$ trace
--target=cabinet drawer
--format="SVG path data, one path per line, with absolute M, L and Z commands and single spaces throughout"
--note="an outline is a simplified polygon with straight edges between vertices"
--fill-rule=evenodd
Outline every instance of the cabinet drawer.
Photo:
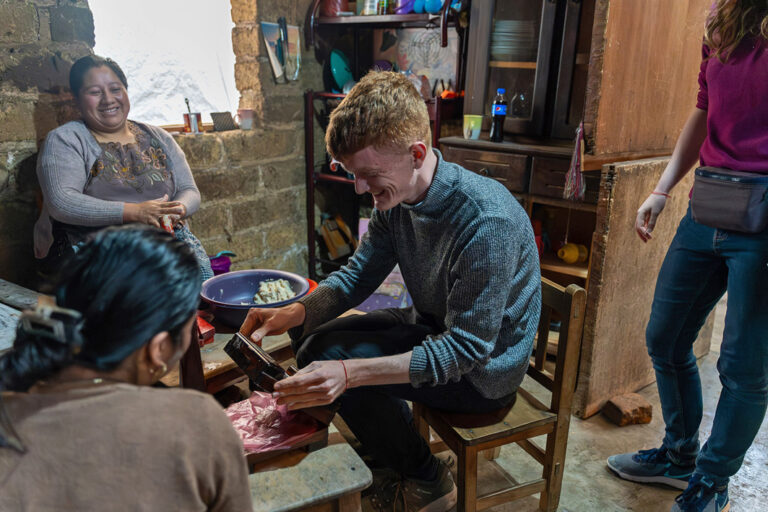
M 469 170 L 494 179 L 500 182 L 509 190 L 513 192 L 526 192 L 529 179 L 529 165 L 527 156 L 507 153 L 498 153 L 461 148 L 449 147 L 444 147 L 443 151 L 445 160 L 459 164 Z
M 532 165 L 530 187 L 530 194 L 550 197 L 563 198 L 563 194 L 567 172 L 570 166 L 570 160 L 534 157 Z M 600 172 L 589 172 L 582 175 L 586 185 L 585 196 L 583 202 L 596 204 L 598 200 L 600 177 Z

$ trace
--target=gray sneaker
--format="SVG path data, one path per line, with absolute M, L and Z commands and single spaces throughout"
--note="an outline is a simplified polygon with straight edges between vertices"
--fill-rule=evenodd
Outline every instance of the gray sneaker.
M 457 490 L 450 472 L 447 466 L 441 462 L 439 466 L 438 475 L 434 481 L 428 481 L 412 479 L 392 480 L 384 478 L 376 488 L 367 497 L 363 508 L 390 512 L 446 512 L 455 506 L 457 499 Z
M 670 512 L 728 512 L 730 508 L 727 485 L 722 487 L 717 488 L 711 480 L 701 475 L 696 474 L 691 477 L 688 487 L 682 494 L 677 497 L 673 506 Z
M 642 483 L 661 483 L 684 491 L 688 486 L 688 481 L 695 468 L 694 464 L 684 466 L 675 464 L 669 459 L 666 448 L 662 447 L 648 450 L 641 450 L 637 452 L 614 455 L 608 458 L 607 466 L 621 478 L 631 481 Z

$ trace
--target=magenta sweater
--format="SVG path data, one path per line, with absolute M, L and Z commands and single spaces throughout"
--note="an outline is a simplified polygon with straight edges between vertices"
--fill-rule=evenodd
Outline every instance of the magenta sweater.
M 707 111 L 707 136 L 700 150 L 700 161 L 702 166 L 711 166 L 743 171 L 768 172 L 768 41 L 761 38 L 742 40 L 724 65 L 716 57 L 709 59 L 710 49 L 705 45 L 702 49 L 703 58 L 700 69 L 697 108 Z

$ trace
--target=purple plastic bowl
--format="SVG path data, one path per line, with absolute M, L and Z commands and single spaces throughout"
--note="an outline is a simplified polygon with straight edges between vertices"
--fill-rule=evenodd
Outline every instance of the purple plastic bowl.
M 309 283 L 306 278 L 292 273 L 276 270 L 255 269 L 230 272 L 212 277 L 202 284 L 201 295 L 202 300 L 209 304 L 213 313 L 217 320 L 231 327 L 240 328 L 247 314 L 248 310 L 254 307 L 265 308 L 271 308 L 278 307 L 292 303 L 304 296 L 309 291 Z M 253 304 L 253 297 L 258 290 L 261 282 L 265 280 L 275 280 L 284 279 L 288 281 L 296 295 L 288 300 L 261 305 Z

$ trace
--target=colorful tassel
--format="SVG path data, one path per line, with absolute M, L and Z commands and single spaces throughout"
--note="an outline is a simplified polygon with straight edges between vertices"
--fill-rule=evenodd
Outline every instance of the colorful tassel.
M 582 121 L 576 131 L 576 142 L 569 169 L 566 176 L 563 195 L 564 199 L 580 201 L 584 199 L 586 184 L 583 178 L 582 169 L 585 148 L 583 123 Z

